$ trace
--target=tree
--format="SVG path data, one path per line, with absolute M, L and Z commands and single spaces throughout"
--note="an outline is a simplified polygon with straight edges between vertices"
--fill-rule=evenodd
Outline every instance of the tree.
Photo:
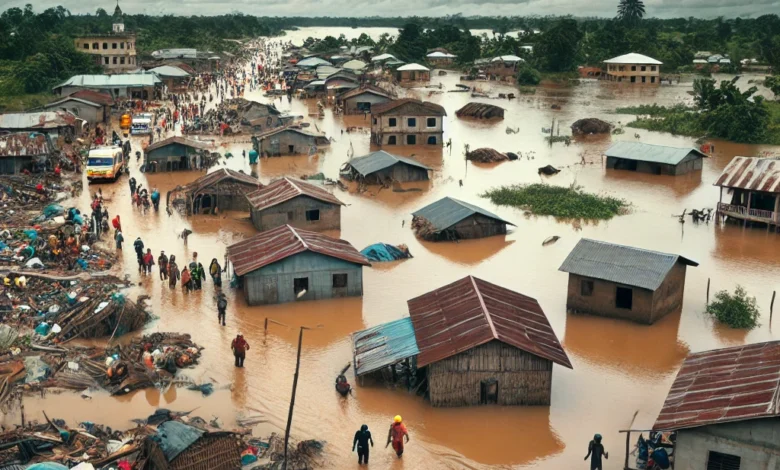
M 695 80 L 693 88 L 695 103 L 700 112 L 700 118 L 702 126 L 709 134 L 735 142 L 753 143 L 762 141 L 766 133 L 770 120 L 769 112 L 761 96 L 754 96 L 758 89 L 754 86 L 743 92 L 735 84 L 739 77 L 730 81 L 724 80 L 716 89 L 715 80 L 707 79 Z
M 780 75 L 773 75 L 775 76 L 770 76 L 765 79 L 764 86 L 770 89 L 776 98 L 780 95 Z
M 576 58 L 579 52 L 581 42 L 583 35 L 578 26 L 577 20 L 569 19 L 564 19 L 559 21 L 551 27 L 542 33 L 541 37 L 535 48 L 535 56 L 539 57 L 540 68 L 544 71 L 551 72 L 565 72 L 574 70 L 576 65 Z
M 524 64 L 519 70 L 517 74 L 517 82 L 519 85 L 534 86 L 540 84 L 541 78 L 539 72 L 530 66 Z
M 618 7 L 618 18 L 622 21 L 630 25 L 637 25 L 645 15 L 645 7 L 642 0 L 620 0 Z
M 424 60 L 426 53 L 426 48 L 422 36 L 422 28 L 416 23 L 408 23 L 399 31 L 399 35 L 390 50 L 400 59 L 411 62 Z
M 714 301 L 707 305 L 706 312 L 712 315 L 720 322 L 728 325 L 733 328 L 752 329 L 759 325 L 758 321 L 759 313 L 756 303 L 755 297 L 748 297 L 747 293 L 742 286 L 737 286 L 733 295 L 726 291 L 720 291 L 716 293 Z

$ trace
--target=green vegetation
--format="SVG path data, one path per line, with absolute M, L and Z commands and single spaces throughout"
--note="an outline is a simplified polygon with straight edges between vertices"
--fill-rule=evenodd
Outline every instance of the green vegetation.
M 13 112 L 18 112 L 42 106 L 55 100 L 55 96 L 48 93 L 42 93 L 38 94 L 10 95 L 0 95 L 0 113 Z
M 618 19 L 631 26 L 638 24 L 645 15 L 645 8 L 642 0 L 620 0 L 618 7 Z
M 742 286 L 737 286 L 733 295 L 724 290 L 716 293 L 714 301 L 708 304 L 706 308 L 706 312 L 714 316 L 718 321 L 727 325 L 733 328 L 748 329 L 752 329 L 759 326 L 758 320 L 759 314 L 755 297 L 748 297 L 747 293 Z
M 523 184 L 493 188 L 480 196 L 488 198 L 495 204 L 510 206 L 525 209 L 536 215 L 549 215 L 562 218 L 583 219 L 610 219 L 625 212 L 629 204 L 623 200 L 607 196 L 597 195 L 585 192 L 579 186 L 562 187 L 543 184 Z
M 770 76 L 766 78 L 764 82 L 764 86 L 770 89 L 777 99 L 780 95 L 780 75 L 773 75 L 775 76 Z
M 539 72 L 535 69 L 529 65 L 524 65 L 518 70 L 517 77 L 517 81 L 518 85 L 531 86 L 538 85 L 541 81 L 541 76 Z
M 656 104 L 650 105 L 642 105 L 617 108 L 615 112 L 619 114 L 628 114 L 657 117 L 663 117 L 686 111 L 692 111 L 692 108 L 686 107 L 683 105 L 679 104 L 672 107 L 668 107 L 660 106 Z

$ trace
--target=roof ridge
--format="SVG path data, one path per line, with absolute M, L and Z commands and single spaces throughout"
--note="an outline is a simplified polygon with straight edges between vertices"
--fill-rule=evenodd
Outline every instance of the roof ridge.
M 299 195 L 303 194 L 303 190 L 290 178 L 285 176 L 283 179 L 289 183 L 299 194 Z
M 306 243 L 300 235 L 295 228 L 287 224 L 286 226 L 295 236 L 301 243 L 306 250 L 310 250 L 310 246 Z
M 478 286 L 477 286 L 475 278 L 469 274 L 469 278 L 475 290 L 476 294 L 481 306 L 483 314 L 485 317 L 493 335 L 494 339 L 499 339 L 495 326 L 485 304 L 484 299 Z

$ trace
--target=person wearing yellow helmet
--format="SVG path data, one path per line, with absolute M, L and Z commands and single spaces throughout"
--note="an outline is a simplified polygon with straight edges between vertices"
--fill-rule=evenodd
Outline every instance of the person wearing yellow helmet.
M 402 456 L 404 449 L 404 437 L 407 444 L 409 441 L 409 435 L 400 415 L 396 415 L 393 422 L 390 427 L 386 447 L 392 442 L 393 448 L 399 458 Z

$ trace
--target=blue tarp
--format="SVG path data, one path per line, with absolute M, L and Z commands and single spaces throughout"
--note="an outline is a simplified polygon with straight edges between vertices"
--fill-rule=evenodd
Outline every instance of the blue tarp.
M 41 463 L 36 463 L 26 469 L 29 470 L 68 470 L 68 467 L 65 466 L 58 463 L 52 462 L 43 462 Z
M 157 433 L 160 440 L 160 446 L 168 462 L 170 462 L 197 441 L 205 432 L 177 421 L 169 421 L 158 426 Z
M 369 261 L 376 262 L 385 262 L 405 259 L 411 256 L 392 245 L 382 243 L 378 243 L 369 246 L 361 251 L 361 254 L 367 257 Z

